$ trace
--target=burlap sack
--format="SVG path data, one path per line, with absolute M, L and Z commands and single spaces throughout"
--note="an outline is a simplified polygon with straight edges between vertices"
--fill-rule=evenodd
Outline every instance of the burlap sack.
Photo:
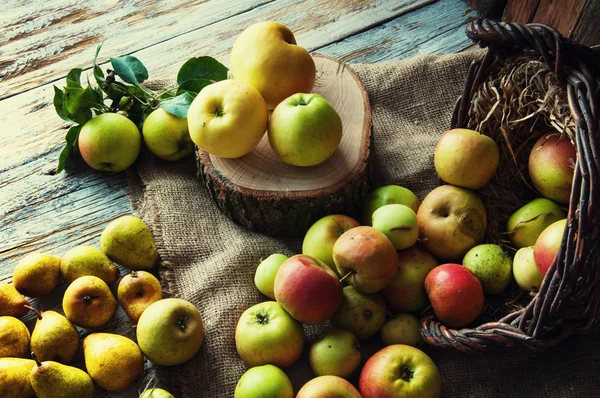
M 160 383 L 171 389 L 176 397 L 231 397 L 238 379 L 246 369 L 236 352 L 233 333 L 243 310 L 265 299 L 254 287 L 253 278 L 256 266 L 262 259 L 275 252 L 291 255 L 300 252 L 301 241 L 278 239 L 247 231 L 232 222 L 217 210 L 195 175 L 196 171 L 193 159 L 175 163 L 164 162 L 144 152 L 137 168 L 139 179 L 132 178 L 130 194 L 134 210 L 152 227 L 164 266 L 161 270 L 162 282 L 168 294 L 189 300 L 198 307 L 202 315 L 206 337 L 200 352 L 190 362 L 177 367 L 159 370 Z M 433 165 L 433 149 L 438 138 L 449 126 L 453 104 L 463 89 L 468 63 L 480 52 L 443 56 L 425 56 L 399 62 L 352 66 L 364 84 L 370 98 L 372 109 L 374 142 L 373 159 L 373 185 L 400 184 L 414 191 L 421 199 L 439 183 Z M 448 397 L 579 397 L 600 396 L 600 368 L 596 359 L 600 344 L 595 335 L 581 339 L 572 338 L 542 353 L 506 349 L 492 354 L 467 354 L 424 347 L 439 366 L 443 379 L 443 396 Z M 288 372 L 296 391 L 312 377 L 306 356 Z M 367 358 L 382 346 L 377 336 L 362 344 L 363 357 Z M 328 324 L 305 328 L 308 343 Z

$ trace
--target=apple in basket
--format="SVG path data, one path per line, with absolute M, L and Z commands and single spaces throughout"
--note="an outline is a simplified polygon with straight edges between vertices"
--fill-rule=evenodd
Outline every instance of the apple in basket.
M 534 245 L 537 239 L 544 229 L 553 223 L 561 219 L 566 218 L 566 214 L 557 204 L 546 198 L 536 198 L 520 208 L 511 215 L 507 223 L 507 229 L 511 242 L 516 248 L 520 248 Z
M 543 277 L 537 267 L 534 258 L 534 246 L 530 246 L 519 249 L 516 253 L 513 260 L 513 276 L 517 284 L 524 290 L 531 291 L 535 289 L 539 289 L 543 280 Z
M 540 235 L 536 241 L 534 248 L 534 258 L 536 266 L 542 276 L 545 276 L 555 259 L 559 251 L 566 225 L 566 218 L 555 222 L 546 228 Z
M 351 383 L 341 377 L 330 375 L 325 375 L 314 378 L 305 384 L 298 392 L 295 398 L 314 398 L 318 397 L 339 398 L 361 398 L 361 395 Z
M 485 294 L 498 294 L 505 290 L 510 282 L 512 273 L 512 259 L 499 245 L 493 244 L 482 244 L 474 247 L 468 252 L 463 259 L 462 265 L 471 270 L 481 283 Z

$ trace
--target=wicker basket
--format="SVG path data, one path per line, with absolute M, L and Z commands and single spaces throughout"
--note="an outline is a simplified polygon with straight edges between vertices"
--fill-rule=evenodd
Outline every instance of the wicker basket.
M 600 166 L 599 127 L 600 113 L 599 102 L 600 52 L 580 45 L 562 36 L 553 28 L 537 24 L 523 25 L 478 19 L 467 26 L 467 36 L 489 50 L 482 59 L 471 64 L 465 88 L 455 107 L 451 127 L 471 127 L 481 121 L 471 120 L 473 105 L 480 99 L 477 95 L 478 89 L 495 74 L 506 73 L 503 67 L 521 56 L 536 57 L 549 68 L 562 92 L 572 127 L 572 138 L 578 152 L 568 212 L 568 219 L 559 253 L 537 293 L 533 297 L 525 296 L 526 301 L 518 309 L 508 311 L 492 320 L 474 327 L 456 330 L 445 327 L 429 312 L 425 314 L 422 323 L 422 335 L 429 344 L 441 347 L 450 347 L 463 351 L 483 351 L 499 347 L 521 345 L 536 349 L 552 346 L 570 335 L 594 329 L 600 323 L 599 246 L 598 226 L 600 221 L 599 186 Z M 514 294 L 524 295 L 515 288 Z M 505 301 L 514 299 L 506 296 Z

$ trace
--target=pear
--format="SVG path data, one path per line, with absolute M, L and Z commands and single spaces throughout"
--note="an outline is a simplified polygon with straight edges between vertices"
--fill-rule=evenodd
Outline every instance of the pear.
M 25 358 L 29 356 L 30 337 L 30 333 L 26 325 L 18 319 L 10 316 L 0 316 L 0 358 L 5 357 Z
M 17 290 L 13 285 L 0 281 L 0 316 L 6 316 L 21 317 L 25 315 L 29 312 L 29 303 Z
M 126 337 L 119 335 L 107 333 L 93 333 L 86 337 L 83 342 L 84 357 L 87 370 L 89 374 L 96 383 L 106 390 L 115 391 L 122 391 L 128 388 L 132 383 L 144 370 L 144 359 L 141 351 L 137 344 L 130 339 Z
M 62 304 L 64 312 L 69 321 L 80 327 L 87 328 L 95 328 L 105 325 L 113 316 L 117 308 L 117 304 L 115 299 L 107 284 L 100 278 L 93 276 L 84 276 L 75 280 L 65 291 Z
M 152 388 L 144 391 L 139 397 L 140 398 L 175 398 L 172 394 L 165 390 L 160 388 Z
M 37 297 L 49 294 L 55 290 L 60 282 L 60 268 L 61 258 L 48 254 L 35 252 L 29 254 L 20 260 L 13 272 L 13 283 L 16 289 L 21 293 L 30 297 Z
M 61 260 L 60 269 L 64 281 L 69 284 L 78 278 L 83 276 L 90 275 L 95 276 L 101 279 L 109 285 L 116 281 L 120 274 L 119 270 L 102 251 L 94 247 L 88 246 L 78 246 L 71 249 L 65 253 Z
M 30 374 L 32 369 L 35 365 L 35 361 L 30 359 L 14 358 L 0 358 L 0 397 L 5 398 L 33 398 L 35 395 L 30 380 Z
M 31 336 L 30 346 L 32 351 L 36 353 L 37 358 L 41 361 L 56 361 L 64 364 L 68 364 L 72 362 L 77 352 L 80 339 L 79 333 L 73 324 L 66 318 L 62 315 L 54 311 L 49 310 L 42 313 L 35 311 L 38 318 Z
M 168 298 L 152 303 L 141 315 L 136 330 L 138 343 L 145 356 L 151 361 L 158 365 L 169 366 L 178 365 L 192 358 L 200 348 L 204 337 L 203 324 L 198 309 L 192 304 L 185 300 L 177 298 Z
M 143 312 L 148 306 L 157 301 L 162 299 L 162 291 L 160 283 L 156 277 L 150 273 L 145 271 L 132 271 L 131 273 L 122 278 L 118 285 L 117 296 L 119 302 L 131 320 L 133 324 L 137 324 L 140 317 Z
M 100 242 L 103 251 L 111 260 L 125 267 L 136 270 L 145 269 L 145 270 L 152 269 L 157 263 L 159 257 L 154 239 L 150 230 L 146 224 L 139 218 L 132 216 L 122 216 L 110 222 L 101 234 Z
M 95 394 L 95 388 L 92 380 L 88 374 L 82 370 L 77 368 L 52 361 L 48 361 L 40 362 L 33 351 L 32 356 L 35 360 L 35 365 L 30 373 L 30 381 L 37 398 L 93 398 Z

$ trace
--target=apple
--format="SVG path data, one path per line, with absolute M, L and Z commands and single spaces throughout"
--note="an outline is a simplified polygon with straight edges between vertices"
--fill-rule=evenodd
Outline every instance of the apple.
M 258 265 L 255 273 L 254 282 L 258 290 L 264 295 L 274 300 L 275 299 L 274 290 L 274 283 L 276 275 L 280 267 L 288 258 L 288 257 L 282 254 L 275 253 L 263 260 Z
M 288 27 L 280 23 L 268 21 L 255 24 L 245 29 L 236 40 L 231 50 L 231 71 L 235 80 L 247 83 L 255 87 L 260 93 L 266 102 L 269 109 L 273 109 L 282 101 L 294 93 L 308 93 L 312 90 L 316 76 L 316 67 L 313 59 L 306 49 L 297 45 L 293 34 Z
M 333 249 L 333 258 L 339 273 L 346 282 L 365 293 L 372 293 L 380 291 L 390 283 L 398 268 L 398 256 L 393 244 L 385 235 L 374 228 L 369 226 L 361 226 L 345 231 L 336 242 Z
M 513 275 L 516 282 L 522 289 L 529 291 L 539 289 L 543 280 L 543 277 L 537 267 L 534 258 L 534 246 L 530 246 L 519 249 L 516 253 L 513 260 Z
M 313 373 L 317 376 L 332 375 L 348 379 L 354 373 L 361 363 L 361 357 L 360 346 L 356 337 L 352 332 L 346 330 L 333 328 L 320 335 L 311 346 L 308 353 L 309 361 Z
M 468 251 L 463 260 L 463 266 L 471 270 L 476 277 L 480 280 L 485 294 L 498 294 L 505 290 L 510 282 L 512 271 L 512 259 L 499 245 L 493 244 L 483 244 L 474 247 Z
M 268 112 L 266 104 L 258 91 L 249 84 L 234 80 L 223 80 L 204 87 L 192 102 L 188 110 L 188 126 L 191 139 L 199 147 L 212 155 L 225 158 L 238 158 L 252 151 L 266 132 L 268 120 Z
M 385 234 L 397 250 L 401 250 L 406 249 L 414 245 L 417 241 L 419 233 L 419 229 L 416 214 L 411 208 L 401 204 L 390 204 L 379 208 L 372 214 L 372 224 L 374 228 Z
M 460 260 L 470 248 L 482 242 L 485 236 L 487 221 L 486 211 L 481 200 L 473 191 L 463 188 L 450 185 L 443 185 L 431 191 L 424 199 L 417 213 L 420 238 L 426 248 L 435 256 L 443 260 Z
M 363 398 L 395 397 L 428 398 L 435 398 L 441 396 L 441 377 L 437 367 L 431 358 L 421 350 L 407 345 L 395 344 L 383 348 L 368 359 L 361 372 L 359 382 L 359 389 Z
M 534 246 L 534 258 L 536 266 L 542 276 L 545 276 L 549 268 L 550 268 L 556 257 L 560 248 L 566 226 L 566 218 L 555 222 L 546 228 L 539 236 Z
M 415 245 L 410 248 L 398 252 L 398 269 L 390 284 L 385 288 L 381 292 L 389 309 L 396 312 L 419 312 L 425 309 L 429 304 L 424 285 L 425 278 L 429 272 L 439 265 L 437 261 L 429 252 L 419 245 Z
M 471 189 L 479 189 L 488 183 L 494 175 L 499 163 L 499 150 L 493 139 L 476 131 L 462 128 L 458 128 L 447 131 L 440 138 L 434 150 L 434 162 L 436 171 L 442 180 L 453 185 Z
M 378 188 L 369 194 L 362 206 L 362 224 L 368 226 L 372 226 L 372 215 L 374 211 L 383 206 L 390 204 L 401 204 L 409 207 L 416 213 L 419 206 L 419 201 L 416 195 L 408 189 L 404 187 L 396 185 L 387 185 Z
M 336 312 L 342 300 L 342 287 L 338 280 L 337 275 L 324 263 L 308 255 L 300 254 L 291 257 L 282 264 L 275 278 L 274 292 L 277 302 L 295 319 L 306 324 L 316 324 L 326 321 Z
M 304 345 L 304 333 L 302 325 L 288 314 L 279 303 L 272 301 L 267 301 L 255 305 L 247 309 L 241 316 L 236 327 L 235 336 L 236 349 L 243 362 L 249 367 L 271 364 L 283 369 L 288 368 L 298 361 L 302 353 Z
M 330 322 L 334 327 L 343 329 L 351 332 L 360 340 L 364 340 L 376 334 L 380 329 L 385 321 L 386 311 L 385 302 L 379 293 L 364 293 L 349 285 L 343 288 L 343 296 L 341 304 L 335 314 L 331 317 Z
M 330 398 L 362 398 L 360 394 L 352 384 L 346 380 L 340 377 L 331 375 L 326 375 L 317 377 L 304 384 L 296 396 L 296 398 L 321 398 L 325 397 Z
M 575 147 L 568 137 L 564 137 L 559 133 L 542 135 L 535 144 L 530 154 L 528 166 L 531 179 L 534 186 L 542 196 L 562 204 L 568 203 L 570 198 L 574 169 L 573 164 L 575 163 L 577 156 Z
M 141 136 L 139 131 L 135 124 L 125 116 L 115 113 L 103 113 L 87 121 L 81 129 L 78 138 L 78 148 L 85 162 L 94 169 L 106 171 L 119 172 L 129 168 L 136 160 L 140 151 L 141 143 Z
M 253 367 L 246 371 L 239 380 L 234 391 L 234 398 L 268 397 L 289 398 L 294 398 L 294 393 L 292 383 L 286 374 L 282 370 L 275 366 L 270 364 Z
M 348 216 L 340 214 L 336 214 L 323 217 L 314 223 L 307 232 L 304 238 L 302 246 L 302 253 L 318 259 L 326 264 L 337 274 L 337 270 L 333 258 L 333 247 L 338 238 L 345 232 L 360 225 L 356 220 Z
M 324 98 L 320 95 L 315 93 L 309 94 L 297 93 L 283 100 L 272 112 L 268 127 L 268 138 L 272 149 L 283 162 L 293 166 L 314 166 L 322 163 L 332 156 L 341 141 L 342 133 L 342 121 L 334 107 Z
M 184 158 L 192 154 L 194 150 L 194 144 L 191 139 L 189 132 L 187 118 L 180 118 L 169 113 L 161 108 L 157 108 L 148 115 L 143 124 L 142 131 L 144 141 L 149 150 L 156 156 L 165 160 L 174 161 Z
M 425 288 L 434 311 L 438 319 L 447 326 L 457 328 L 467 325 L 474 321 L 480 314 L 483 309 L 484 303 L 484 296 L 481 282 L 477 279 L 473 272 L 459 264 L 448 263 L 438 266 L 429 273 L 425 281 Z
M 561 219 L 566 218 L 564 211 L 556 204 L 550 200 L 545 198 L 537 198 L 521 207 L 511 215 L 507 223 L 507 229 L 511 242 L 516 248 L 520 248 L 534 245 L 536 240 L 544 229 L 551 224 Z
M 380 336 L 385 346 L 396 344 L 403 344 L 415 347 L 419 346 L 423 342 L 420 332 L 420 323 L 418 318 L 412 314 L 401 313 L 394 316 L 394 317 L 385 322 L 380 331 Z
M 172 394 L 165 390 L 160 388 L 151 388 L 143 391 L 139 398 L 175 398 Z

